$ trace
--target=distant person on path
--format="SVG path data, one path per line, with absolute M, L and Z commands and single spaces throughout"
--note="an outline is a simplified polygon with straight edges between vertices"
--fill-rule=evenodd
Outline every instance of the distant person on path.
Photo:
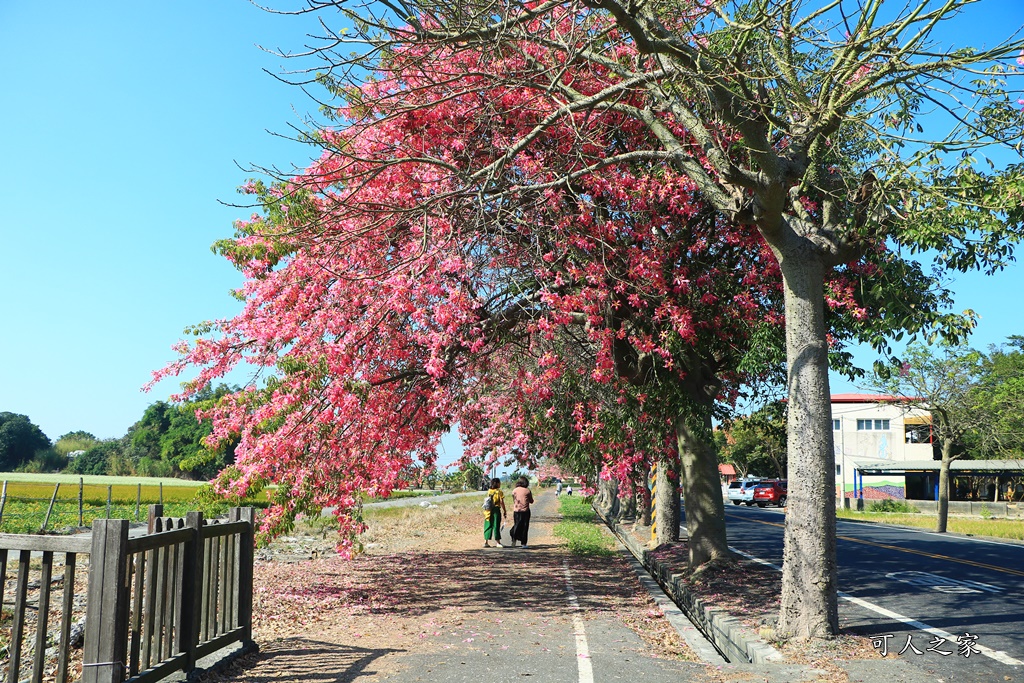
M 528 536 L 531 513 L 530 506 L 534 501 L 532 493 L 528 487 L 528 480 L 524 477 L 520 477 L 517 482 L 512 494 L 513 500 L 513 517 L 514 523 L 510 533 L 513 547 L 519 542 L 522 548 L 528 548 Z
M 508 517 L 504 499 L 504 495 L 500 487 L 500 479 L 493 477 L 484 504 L 484 547 L 492 547 L 489 542 L 493 538 L 496 547 L 503 547 L 501 541 L 501 529 L 502 517 Z
M 562 483 L 560 480 L 556 485 L 556 497 L 560 495 L 562 491 L 563 487 Z
M 572 489 L 571 485 L 568 485 L 566 491 L 567 496 L 571 496 L 572 494 Z

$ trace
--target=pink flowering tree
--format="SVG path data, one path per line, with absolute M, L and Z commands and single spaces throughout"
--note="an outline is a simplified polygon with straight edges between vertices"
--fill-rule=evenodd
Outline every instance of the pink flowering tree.
M 784 303 L 789 394 L 791 513 L 787 526 L 781 631 L 798 636 L 826 635 L 837 630 L 834 522 L 827 370 L 830 346 L 843 331 L 885 346 L 885 330 L 937 328 L 956 336 L 970 323 L 895 296 L 929 279 L 886 245 L 934 250 L 947 267 L 996 266 L 1008 256 L 1021 201 L 1016 173 L 982 174 L 967 160 L 949 164 L 941 151 L 985 139 L 1014 143 L 1021 134 L 1016 108 L 999 85 L 974 88 L 983 96 L 948 138 L 907 146 L 917 124 L 913 112 L 955 74 L 1014 57 L 1017 46 L 932 57 L 927 35 L 949 9 L 913 11 L 886 25 L 871 10 L 844 16 L 836 8 L 808 18 L 798 3 L 783 1 L 763 16 L 733 15 L 731 2 L 674 6 L 668 15 L 651 6 L 551 2 L 492 6 L 486 13 L 457 2 L 367 5 L 357 29 L 317 52 L 335 62 L 320 82 L 347 102 L 338 109 L 339 125 L 314 134 L 326 152 L 310 170 L 271 187 L 253 186 L 265 208 L 221 248 L 247 275 L 245 311 L 182 349 L 185 356 L 166 373 L 201 366 L 193 391 L 242 361 L 268 369 L 267 382 L 234 395 L 214 410 L 215 438 L 240 434 L 238 488 L 269 480 L 283 484 L 271 528 L 304 510 L 330 504 L 350 510 L 360 491 L 387 494 L 412 458 L 430 460 L 440 432 L 466 415 L 466 405 L 528 428 L 528 412 L 482 389 L 497 362 L 516 369 L 515 349 L 539 351 L 562 328 L 583 327 L 594 382 L 624 381 L 638 392 L 669 371 L 679 403 L 699 407 L 684 425 L 705 425 L 714 402 L 734 391 L 766 344 L 738 354 L 748 365 L 716 365 L 733 338 L 716 332 L 715 306 L 742 309 L 742 297 L 719 295 L 726 272 L 698 285 L 681 273 L 702 242 L 760 259 L 759 277 L 774 266 Z M 668 297 L 630 299 L 629 283 L 649 275 L 630 259 L 603 261 L 620 231 L 656 234 L 661 226 L 636 220 L 666 203 L 685 220 L 685 254 L 662 262 Z M 751 294 L 744 320 L 773 309 L 763 280 L 739 281 Z M 523 429 L 508 442 L 510 449 L 527 449 L 531 432 Z M 348 40 L 372 48 L 363 57 L 348 58 Z M 857 297 L 888 305 L 873 319 Z M 567 244 L 592 260 L 559 259 Z
M 461 196 L 479 215 L 514 206 L 526 195 L 570 189 L 582 174 L 638 159 L 685 175 L 728 224 L 755 228 L 777 258 L 784 287 L 789 404 L 790 488 L 780 633 L 804 637 L 834 634 L 838 628 L 828 366 L 827 281 L 835 270 L 886 243 L 933 259 L 939 268 L 998 268 L 1009 256 L 1020 229 L 1021 181 L 1018 168 L 982 172 L 970 153 L 990 144 L 1021 148 L 1021 121 L 1011 81 L 1021 40 L 985 41 L 995 47 L 980 49 L 943 46 L 938 29 L 972 8 L 971 0 L 912 4 L 875 0 L 852 7 L 840 2 L 817 5 L 789 0 L 756 5 L 738 0 L 644 3 L 547 1 L 477 5 L 454 0 L 390 1 L 359 4 L 316 0 L 300 12 L 328 8 L 352 19 L 354 26 L 316 47 L 314 54 L 331 62 L 324 83 L 336 92 L 349 91 L 371 71 L 399 72 L 391 57 L 408 47 L 436 66 L 433 77 L 411 87 L 459 84 L 467 98 L 495 87 L 523 88 L 516 99 L 524 125 L 492 136 L 482 128 L 490 153 L 472 158 L 458 148 L 404 160 L 432 166 L 441 184 L 420 197 L 420 209 L 433 212 L 439 204 Z M 553 149 L 548 132 L 603 115 L 616 115 L 634 142 L 602 147 L 596 159 L 589 135 L 567 136 Z M 376 97 L 391 100 L 410 117 L 430 116 L 386 75 Z M 972 322 L 932 311 L 923 322 L 954 339 L 966 333 Z M 885 313 L 894 328 L 922 329 L 921 313 L 894 300 Z M 477 81 L 459 82 L 456 56 L 463 51 L 487 55 Z M 542 170 L 555 158 L 559 171 L 521 175 L 511 182 L 507 168 Z M 878 280 L 861 283 L 868 288 L 901 289 L 903 282 Z M 950 114 L 924 121 L 916 113 L 929 108 Z M 378 127 L 381 118 L 361 122 L 368 130 Z M 871 339 L 880 348 L 888 343 L 881 334 Z M 481 98 L 477 104 L 485 111 L 493 102 Z

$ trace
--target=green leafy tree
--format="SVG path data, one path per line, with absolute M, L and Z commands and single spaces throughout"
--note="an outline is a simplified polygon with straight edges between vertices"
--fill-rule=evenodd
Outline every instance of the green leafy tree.
M 528 482 L 530 478 L 528 472 L 517 468 L 503 478 L 507 484 L 514 487 L 515 483 L 522 477 L 527 479 Z
M 971 401 L 986 417 L 987 428 L 973 431 L 965 436 L 967 448 L 974 458 L 1024 458 L 1024 411 L 1020 410 L 1024 403 L 1024 336 L 1011 336 L 1007 345 L 992 348 L 984 361 L 978 384 L 972 392 Z
M 481 467 L 475 463 L 464 463 L 454 475 L 453 488 L 464 488 L 469 491 L 481 490 L 484 486 L 485 473 Z
M 119 465 L 114 463 L 124 463 L 123 444 L 118 440 L 111 439 L 103 441 L 91 447 L 84 453 L 71 460 L 65 472 L 74 474 L 91 475 L 104 475 L 111 474 L 112 469 L 118 469 Z
M 761 408 L 748 416 L 736 418 L 722 428 L 725 443 L 721 446 L 720 456 L 723 461 L 733 464 L 740 476 L 753 475 L 767 477 L 785 478 L 787 474 L 787 444 L 785 403 L 775 402 Z
M 138 469 L 157 476 L 174 476 L 179 474 L 198 479 L 211 479 L 227 465 L 233 462 L 233 442 L 216 450 L 206 447 L 205 440 L 213 430 L 208 420 L 200 421 L 196 416 L 196 411 L 207 407 L 231 390 L 222 384 L 215 389 L 208 389 L 198 395 L 194 400 L 180 404 L 157 401 L 148 407 L 139 421 L 130 429 L 126 438 L 130 444 L 130 453 Z
M 873 388 L 886 395 L 897 397 L 892 402 L 903 407 L 929 410 L 932 414 L 934 434 L 938 441 L 941 452 L 939 479 L 937 533 L 946 532 L 947 525 L 951 462 L 964 456 L 969 434 L 990 431 L 990 415 L 976 402 L 985 367 L 985 356 L 967 345 L 940 344 L 938 354 L 925 344 L 911 343 L 901 359 L 888 366 L 879 364 L 871 383 Z
M 38 426 L 32 423 L 27 416 L 9 412 L 0 412 L 0 471 L 10 471 L 31 460 L 37 452 L 50 448 L 51 442 Z
M 76 430 L 60 436 L 54 444 L 54 449 L 62 455 L 67 455 L 72 452 L 79 451 L 84 451 L 100 442 L 100 440 L 92 433 L 80 430 Z

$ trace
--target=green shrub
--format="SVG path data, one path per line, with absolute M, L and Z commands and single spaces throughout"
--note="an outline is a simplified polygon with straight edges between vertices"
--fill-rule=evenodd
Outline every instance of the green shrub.
M 920 513 L 918 509 L 904 501 L 893 499 L 883 499 L 871 503 L 868 509 L 869 512 L 906 513 Z
M 187 510 L 197 510 L 203 512 L 204 517 L 211 518 L 226 514 L 231 507 L 249 507 L 266 508 L 269 504 L 262 495 L 258 494 L 254 497 L 242 499 L 235 497 L 226 497 L 216 492 L 212 485 L 206 484 L 197 489 L 194 496 L 187 504 Z
M 26 462 L 17 468 L 17 472 L 34 473 L 47 473 L 58 472 L 68 465 L 68 458 L 52 447 L 51 449 L 37 451 L 31 460 Z
M 152 477 L 170 477 L 173 473 L 173 468 L 171 464 L 162 460 L 155 460 L 147 456 L 142 456 L 136 465 L 136 471 L 139 476 Z

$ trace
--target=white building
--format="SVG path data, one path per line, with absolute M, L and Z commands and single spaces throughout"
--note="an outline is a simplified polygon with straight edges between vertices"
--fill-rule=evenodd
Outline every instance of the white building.
M 891 480 L 874 477 L 867 483 L 855 477 L 855 469 L 913 461 L 934 460 L 934 450 L 931 435 L 931 416 L 928 410 L 900 406 L 895 397 L 870 394 L 837 394 L 831 395 L 837 498 L 852 496 L 856 487 L 865 487 L 865 498 L 905 497 L 904 480 L 902 476 L 894 476 Z

